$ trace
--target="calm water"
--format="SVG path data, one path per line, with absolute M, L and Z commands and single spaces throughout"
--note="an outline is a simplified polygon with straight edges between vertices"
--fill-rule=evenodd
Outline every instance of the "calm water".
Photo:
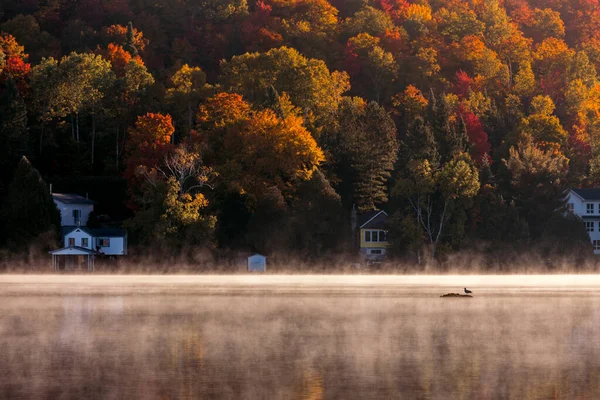
M 212 398 L 245 399 L 462 399 L 600 399 L 600 276 L 406 276 L 136 276 L 0 276 L 0 399 L 189 399 Z M 443 293 L 460 291 L 465 285 L 474 291 L 474 299 L 438 298 Z

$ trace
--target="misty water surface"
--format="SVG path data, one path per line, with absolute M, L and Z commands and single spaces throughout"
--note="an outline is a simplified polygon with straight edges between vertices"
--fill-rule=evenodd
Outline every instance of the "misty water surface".
M 188 399 L 211 398 L 248 399 L 365 399 L 386 398 L 429 399 L 485 399 L 600 398 L 600 279 L 595 276 L 442 276 L 186 276 L 0 276 L 0 399 Z M 442 299 L 439 294 L 461 290 L 465 285 L 474 291 L 474 299 Z

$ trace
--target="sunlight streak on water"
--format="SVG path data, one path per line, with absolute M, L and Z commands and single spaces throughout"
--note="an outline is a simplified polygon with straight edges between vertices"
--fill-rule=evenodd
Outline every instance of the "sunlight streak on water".
M 38 294 L 62 292 L 94 294 L 128 292 L 190 292 L 212 293 L 227 292 L 290 293 L 324 292 L 339 293 L 365 292 L 406 293 L 426 293 L 434 291 L 461 291 L 464 286 L 480 294 L 488 294 L 546 292 L 595 292 L 600 290 L 600 275 L 403 275 L 276 275 L 240 274 L 238 275 L 0 275 L 0 291 L 5 294 L 31 292 Z

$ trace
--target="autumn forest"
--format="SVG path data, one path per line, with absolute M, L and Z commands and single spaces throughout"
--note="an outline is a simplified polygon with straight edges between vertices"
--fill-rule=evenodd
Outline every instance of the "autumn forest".
M 314 263 L 353 258 L 357 250 L 351 227 L 351 211 L 386 210 L 392 258 L 400 264 L 421 268 L 424 264 L 443 263 L 460 254 L 477 254 L 484 267 L 506 269 L 522 254 L 535 254 L 551 268 L 555 260 L 575 256 L 581 261 L 593 253 L 583 221 L 565 212 L 569 187 L 600 187 L 600 1 L 588 0 L 2 0 L 0 8 L 0 257 L 8 259 L 55 247 L 59 233 L 56 213 L 44 204 L 50 183 L 56 191 L 88 194 L 99 203 L 88 225 L 121 226 L 128 229 L 132 256 L 154 254 L 197 263 L 198 254 L 218 261 L 238 252 L 252 251 Z

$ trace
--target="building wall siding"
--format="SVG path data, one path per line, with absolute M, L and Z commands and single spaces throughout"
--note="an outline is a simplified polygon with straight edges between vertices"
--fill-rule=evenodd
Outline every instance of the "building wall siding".
M 92 236 L 85 232 L 81 230 L 75 230 L 65 235 L 64 240 L 64 247 L 69 247 L 69 239 L 74 237 L 75 241 L 75 246 L 82 247 L 94 250 L 93 244 L 93 240 Z M 83 247 L 81 238 L 88 238 L 88 245 Z
M 88 221 L 89 215 L 93 210 L 93 205 L 83 204 L 66 204 L 59 201 L 55 199 L 55 203 L 61 214 L 61 226 L 86 226 Z M 75 219 L 73 215 L 73 210 L 80 210 L 79 224 Z

